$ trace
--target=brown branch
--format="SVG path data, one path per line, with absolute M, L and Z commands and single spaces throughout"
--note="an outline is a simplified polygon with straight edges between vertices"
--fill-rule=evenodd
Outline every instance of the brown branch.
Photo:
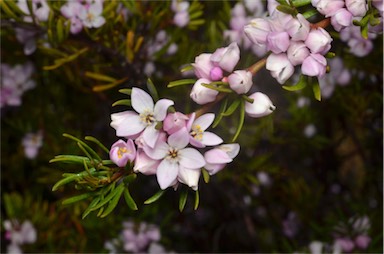
M 326 19 L 320 21 L 314 24 L 310 24 L 311 28 L 312 29 L 316 29 L 320 27 L 322 28 L 326 28 L 329 24 L 330 26 L 330 18 L 326 18 Z

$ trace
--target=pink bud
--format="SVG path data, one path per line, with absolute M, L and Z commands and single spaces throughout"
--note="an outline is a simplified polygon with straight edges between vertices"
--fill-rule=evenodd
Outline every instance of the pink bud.
M 361 249 L 366 249 L 369 245 L 370 241 L 371 243 L 371 238 L 369 236 L 365 235 L 360 235 L 355 238 L 355 240 L 356 246 Z
M 267 37 L 268 33 L 272 30 L 270 30 L 269 22 L 264 18 L 257 18 L 252 20 L 249 24 L 244 27 L 244 31 L 248 38 L 254 43 L 259 45 L 263 45 L 266 44 Z
M 252 73 L 248 71 L 244 70 L 237 70 L 232 73 L 228 78 L 228 82 L 232 90 L 239 94 L 243 94 L 248 92 L 252 86 L 253 85 L 252 78 Z
M 213 63 L 215 66 L 219 66 L 222 69 L 228 72 L 232 72 L 234 68 L 237 64 L 240 59 L 240 50 L 237 44 L 238 43 L 232 42 L 228 47 L 222 48 L 217 49 L 212 55 L 210 59 Z
M 188 24 L 190 20 L 189 13 L 188 11 L 181 11 L 176 13 L 173 19 L 174 24 L 179 27 L 184 27 Z
M 132 161 L 131 162 L 135 159 L 136 155 L 136 149 L 134 144 L 132 140 L 130 139 L 126 142 L 122 141 L 124 140 L 119 139 L 118 141 L 113 144 L 110 150 L 110 158 L 116 165 L 120 167 L 125 167 L 123 166 L 127 165 L 128 161 Z
M 331 16 L 337 11 L 344 6 L 344 1 L 342 0 L 319 0 L 321 1 L 312 1 L 312 4 L 315 6 L 319 12 L 327 17 L 329 17 Z M 314 5 L 314 2 L 317 3 Z
M 324 54 L 328 52 L 331 47 L 332 38 L 331 37 L 327 31 L 322 28 L 318 28 L 310 31 L 306 40 L 305 41 L 306 46 L 311 50 L 311 53 L 319 53 Z
M 352 15 L 347 9 L 343 8 L 340 8 L 331 18 L 331 23 L 335 30 L 338 31 L 339 31 L 345 27 L 347 27 L 351 25 L 352 23 Z
M 155 160 L 146 155 L 141 149 L 139 149 L 136 156 L 134 168 L 133 169 L 135 173 L 140 172 L 143 174 L 147 175 L 151 175 L 156 174 L 156 172 L 157 168 L 161 161 L 159 160 Z
M 174 112 L 176 113 L 169 113 L 166 117 L 163 122 L 163 129 L 170 135 L 176 132 L 181 129 L 181 128 L 186 127 L 187 120 L 189 119 L 187 116 L 179 112 Z
M 290 44 L 290 41 L 289 36 L 287 32 L 272 32 L 268 34 L 267 39 L 267 49 L 271 51 L 276 54 L 286 52 Z
M 288 33 L 293 41 L 302 41 L 306 39 L 310 30 L 310 24 L 302 14 L 298 14 L 295 19 L 291 19 L 287 24 L 286 29 Z
M 345 252 L 351 252 L 354 248 L 355 246 L 353 241 L 349 238 L 345 238 L 340 238 L 335 241 L 335 245 L 337 245 Z
M 211 102 L 215 100 L 218 93 L 218 91 L 205 87 L 201 84 L 209 84 L 212 82 L 211 81 L 207 79 L 202 78 L 198 80 L 197 80 L 194 85 L 190 94 L 190 97 L 197 103 L 201 105 Z
M 274 110 L 276 108 L 271 101 L 268 96 L 260 92 L 257 92 L 249 96 L 249 98 L 254 99 L 253 103 L 246 102 L 245 106 L 245 110 L 248 115 L 255 118 L 262 117 L 271 114 Z
M 201 54 L 195 58 L 195 63 L 192 64 L 193 68 L 194 66 L 195 75 L 199 78 L 204 78 L 209 79 L 210 77 L 210 73 L 213 67 L 214 67 L 210 59 L 212 55 L 213 54 L 204 53 L 202 54 Z
M 236 143 L 232 143 L 234 144 L 227 144 L 221 145 L 212 149 L 208 151 L 204 154 L 204 157 L 206 161 L 206 165 L 204 167 L 206 168 L 210 175 L 213 175 L 224 168 L 226 164 L 232 162 L 232 161 L 238 154 L 240 150 L 240 145 Z
M 345 0 L 345 4 L 348 11 L 352 13 L 354 17 L 364 17 L 368 9 L 367 2 L 366 0 Z M 372 2 L 374 2 L 373 0 Z
M 291 43 L 287 51 L 287 55 L 290 62 L 295 66 L 301 64 L 304 60 L 304 59 L 308 57 L 309 53 L 309 50 L 303 42 L 291 42 Z
M 221 68 L 216 66 L 215 67 L 211 69 L 210 74 L 210 80 L 215 81 L 221 80 L 223 77 L 223 72 Z
M 325 74 L 327 62 L 324 56 L 320 54 L 310 54 L 303 62 L 301 68 L 302 72 L 304 75 L 321 77 Z
M 294 72 L 294 67 L 290 61 L 285 53 L 277 54 L 273 54 L 273 53 L 267 57 L 266 68 L 267 69 L 271 72 L 271 76 L 275 78 L 280 84 L 284 84 L 292 75 Z

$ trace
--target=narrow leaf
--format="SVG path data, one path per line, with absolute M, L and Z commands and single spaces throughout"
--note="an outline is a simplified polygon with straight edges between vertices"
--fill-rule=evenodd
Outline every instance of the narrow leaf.
M 197 209 L 199 205 L 199 193 L 197 189 L 195 192 L 195 199 L 194 210 L 198 210 Z
M 204 167 L 202 170 L 203 178 L 205 183 L 209 183 L 210 177 L 209 173 L 208 172 Z
M 82 216 L 82 220 L 83 219 L 91 212 L 93 211 L 91 209 L 95 206 L 97 205 L 100 200 L 100 196 L 98 197 L 97 197 L 94 199 L 92 201 L 84 212 Z
M 314 96 L 316 100 L 321 101 L 321 91 L 319 83 L 316 77 L 316 80 L 314 84 L 313 85 L 313 90 Z
M 113 107 L 119 105 L 129 106 L 130 108 L 131 104 L 131 100 L 127 99 L 121 99 L 123 100 L 119 100 L 113 103 L 112 105 Z
M 225 112 L 221 113 L 224 116 L 229 116 L 233 114 L 240 104 L 241 103 L 241 99 L 237 99 L 232 102 L 232 103 Z
M 156 201 L 164 194 L 165 190 L 161 190 L 159 191 L 151 197 L 144 202 L 144 204 L 150 204 Z
M 168 84 L 167 87 L 170 88 L 182 85 L 193 84 L 197 81 L 194 79 L 183 79 L 181 80 L 173 81 Z
M 296 14 L 297 16 L 298 11 L 293 8 L 287 5 L 278 5 L 276 8 L 278 11 L 291 15 L 295 16 Z
M 311 4 L 311 0 L 293 0 L 293 6 L 298 7 L 300 7 Z
M 126 81 L 129 78 L 127 77 L 119 80 L 116 80 L 116 81 L 109 84 L 103 85 L 97 85 L 92 88 L 93 91 L 98 92 L 99 92 L 110 89 L 119 85 Z
M 114 209 L 117 205 L 119 201 L 124 190 L 125 189 L 123 184 L 121 184 L 116 188 L 115 193 L 116 193 L 112 200 L 110 201 L 108 206 L 104 212 L 100 217 L 103 218 L 110 214 Z
M 235 142 L 241 131 L 244 123 L 245 115 L 245 104 L 243 100 L 241 101 L 240 110 L 239 121 L 237 130 L 232 140 L 232 142 Z
M 124 190 L 124 184 L 120 184 L 120 185 L 110 192 L 105 198 L 101 200 L 102 201 L 95 206 L 96 207 L 91 208 L 92 211 L 96 210 L 100 208 L 106 204 L 114 198 L 116 194 L 120 193 L 119 192 Z
M 131 196 L 127 187 L 126 187 L 124 191 L 124 197 L 127 204 L 130 209 L 134 210 L 138 210 L 137 206 L 135 202 Z
M 202 84 L 202 86 L 209 88 L 213 90 L 215 90 L 219 92 L 228 93 L 233 93 L 233 90 L 232 90 L 228 88 L 222 87 L 218 87 L 214 85 L 208 84 Z
M 61 161 L 62 162 L 78 164 L 83 164 L 85 160 L 85 162 L 90 163 L 90 159 L 88 157 L 72 155 L 57 155 L 57 156 L 49 161 L 50 163 L 57 162 Z
M 108 149 L 97 139 L 91 136 L 86 136 L 85 139 L 86 140 L 94 142 L 96 144 L 107 153 L 109 153 L 109 149 Z
M 52 187 L 52 191 L 56 191 L 60 186 L 67 184 L 78 179 L 79 179 L 81 178 L 77 175 L 72 175 L 74 176 L 70 176 L 63 179 L 59 181 Z
M 292 91 L 297 91 L 302 89 L 305 88 L 308 82 L 308 77 L 304 75 L 301 75 L 299 80 L 295 85 L 291 86 L 282 86 L 285 90 Z
M 97 73 L 86 71 L 85 74 L 85 76 L 96 80 L 108 82 L 115 82 L 116 80 L 115 78 L 104 75 Z
M 188 190 L 184 189 L 186 190 L 183 190 L 180 194 L 179 205 L 179 209 L 181 213 L 183 211 L 187 200 L 188 194 Z
M 118 90 L 119 92 L 127 95 L 131 95 L 132 89 L 122 89 Z
M 228 101 L 227 97 L 221 105 L 218 113 L 216 116 L 214 121 L 212 125 L 212 128 L 214 128 L 218 125 L 221 120 L 223 116 L 222 114 L 226 109 Z
M 147 81 L 147 87 L 149 91 L 151 96 L 155 102 L 159 100 L 159 96 L 157 90 L 155 86 L 151 80 L 151 79 L 148 78 Z
M 88 198 L 93 196 L 97 195 L 97 193 L 89 192 L 90 193 L 85 193 L 75 196 L 68 198 L 62 201 L 62 205 L 66 205 L 74 203 Z
M 98 159 L 100 162 L 101 160 L 101 159 L 97 153 L 90 147 L 87 144 L 81 140 L 69 134 L 64 133 L 63 136 L 69 138 L 78 142 L 93 156 L 91 157 Z

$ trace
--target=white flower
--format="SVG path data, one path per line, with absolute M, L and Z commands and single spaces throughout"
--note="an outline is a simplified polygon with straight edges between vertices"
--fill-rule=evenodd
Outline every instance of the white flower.
M 217 135 L 211 132 L 205 131 L 213 122 L 215 117 L 216 116 L 212 113 L 208 113 L 201 116 L 196 119 L 195 118 L 195 113 L 193 113 L 189 120 L 187 124 L 187 128 L 190 134 L 190 138 L 189 142 L 194 146 L 200 148 L 202 148 L 206 146 L 212 146 L 217 145 L 223 142 L 223 140 Z
M 101 16 L 103 9 L 102 3 L 100 2 L 95 2 L 90 5 L 89 8 L 81 8 L 79 13 L 78 15 L 79 17 L 82 21 L 84 26 L 90 28 L 97 28 L 102 26 L 105 22 L 105 17 Z

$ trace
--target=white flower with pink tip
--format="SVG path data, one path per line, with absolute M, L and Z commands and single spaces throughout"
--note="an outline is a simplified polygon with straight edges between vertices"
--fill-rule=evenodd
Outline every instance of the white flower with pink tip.
M 187 185 L 197 191 L 199 176 L 200 178 L 201 169 L 205 164 L 204 157 L 196 149 L 187 147 L 189 143 L 190 136 L 186 128 L 183 128 L 168 137 L 167 142 L 161 141 L 157 142 L 155 148 L 144 147 L 144 150 L 147 155 L 154 160 L 161 160 L 160 164 L 158 165 L 156 174 L 157 176 L 157 180 L 162 190 L 177 184 L 178 181 Z
M 202 148 L 206 146 L 212 146 L 217 145 L 222 143 L 223 141 L 219 136 L 211 132 L 205 131 L 213 122 L 215 117 L 216 116 L 212 113 L 208 113 L 201 116 L 196 119 L 195 118 L 195 113 L 193 113 L 189 120 L 187 124 L 187 128 L 189 132 L 190 136 L 190 141 L 189 139 L 190 144 L 198 148 Z
M 173 101 L 166 99 L 162 99 L 154 103 L 150 95 L 141 89 L 139 88 L 132 88 L 131 101 L 132 106 L 135 111 L 126 111 L 110 115 L 112 120 L 111 125 L 116 131 L 116 135 L 120 137 L 136 137 L 143 132 L 143 138 L 147 145 L 153 148 L 159 136 L 160 131 L 156 129 L 156 125 L 164 120 L 167 114 L 167 108 L 175 103 Z
M 236 143 L 232 144 L 227 144 L 221 145 L 212 149 L 208 151 L 204 154 L 204 157 L 206 161 L 205 169 L 207 170 L 210 175 L 214 175 L 215 174 L 224 168 L 226 164 L 232 162 L 232 161 L 238 154 L 240 150 L 240 145 Z

